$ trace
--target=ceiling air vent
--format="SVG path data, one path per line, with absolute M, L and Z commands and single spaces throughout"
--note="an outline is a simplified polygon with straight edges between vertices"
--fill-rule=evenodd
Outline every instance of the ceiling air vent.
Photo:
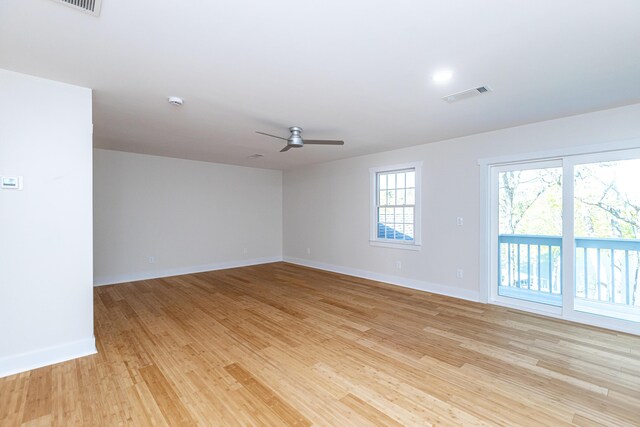
M 249 156 L 246 158 L 252 159 L 256 159 L 264 157 L 264 155 L 260 154 L 254 154 Z
M 99 16 L 101 7 L 102 0 L 52 0 L 59 3 L 65 4 L 74 8 L 85 12 L 94 16 Z
M 490 87 L 486 86 L 482 86 L 470 89 L 449 95 L 442 98 L 445 102 L 451 103 L 455 102 L 472 97 L 484 94 L 492 91 Z

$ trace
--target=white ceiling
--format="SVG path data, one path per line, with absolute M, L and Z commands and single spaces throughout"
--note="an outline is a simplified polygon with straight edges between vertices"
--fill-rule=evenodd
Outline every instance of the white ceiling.
M 541 0 L 531 1 L 339 0 L 205 1 L 183 0 L 104 0 L 99 19 L 49 0 L 0 0 L 0 67 L 94 89 L 94 134 L 96 147 L 233 164 L 282 169 L 418 144 L 596 110 L 640 102 L 640 0 Z M 283 142 L 254 134 L 256 130 L 288 136 L 287 126 L 303 126 L 305 138 L 346 140 L 344 147 L 310 146 L 279 154 Z M 481 85 L 489 85 L 495 92 L 449 105 L 441 99 L 444 95 Z M 455 73 L 449 84 L 437 85 L 430 79 L 433 73 L 447 67 Z M 182 96 L 186 102 L 179 110 L 165 102 L 168 95 Z M 261 159 L 246 159 L 253 153 L 265 154 Z

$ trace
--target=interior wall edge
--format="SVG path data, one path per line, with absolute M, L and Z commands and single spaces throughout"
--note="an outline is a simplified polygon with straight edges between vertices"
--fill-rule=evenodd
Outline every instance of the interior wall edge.
M 408 288 L 432 293 L 461 299 L 474 302 L 481 302 L 480 293 L 476 291 L 449 286 L 397 276 L 376 273 L 374 272 L 329 264 L 298 258 L 286 256 L 282 259 L 286 262 L 336 273 L 348 275 Z
M 97 353 L 95 342 L 95 337 L 92 337 L 66 343 L 11 356 L 0 359 L 0 378 L 63 362 Z
M 256 265 L 284 261 L 281 256 L 268 257 L 249 259 L 226 261 L 217 263 L 191 266 L 134 273 L 130 274 L 103 276 L 99 276 L 94 279 L 94 287 L 101 286 L 133 282 L 142 280 L 146 280 L 198 273 Z

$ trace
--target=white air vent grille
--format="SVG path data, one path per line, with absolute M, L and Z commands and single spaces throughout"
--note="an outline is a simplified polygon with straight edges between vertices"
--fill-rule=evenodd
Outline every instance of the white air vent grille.
M 52 0 L 54 1 L 65 4 L 74 8 L 85 12 L 95 16 L 99 16 L 101 7 L 102 0 Z
M 484 94 L 492 91 L 490 87 L 486 86 L 482 86 L 470 89 L 449 95 L 442 98 L 445 102 L 451 103 L 455 102 L 472 97 Z

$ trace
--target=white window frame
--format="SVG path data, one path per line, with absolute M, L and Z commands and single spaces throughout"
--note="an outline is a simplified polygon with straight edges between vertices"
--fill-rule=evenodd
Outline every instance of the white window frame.
M 370 173 L 370 237 L 369 241 L 371 246 L 401 249 L 419 251 L 421 247 L 421 206 L 422 180 L 422 169 L 423 161 L 392 165 L 373 167 L 369 169 Z M 404 170 L 413 169 L 415 172 L 415 194 L 414 217 L 414 237 L 413 241 L 397 241 L 378 237 L 378 217 L 377 206 L 378 196 L 377 179 L 378 173 L 385 173 Z

